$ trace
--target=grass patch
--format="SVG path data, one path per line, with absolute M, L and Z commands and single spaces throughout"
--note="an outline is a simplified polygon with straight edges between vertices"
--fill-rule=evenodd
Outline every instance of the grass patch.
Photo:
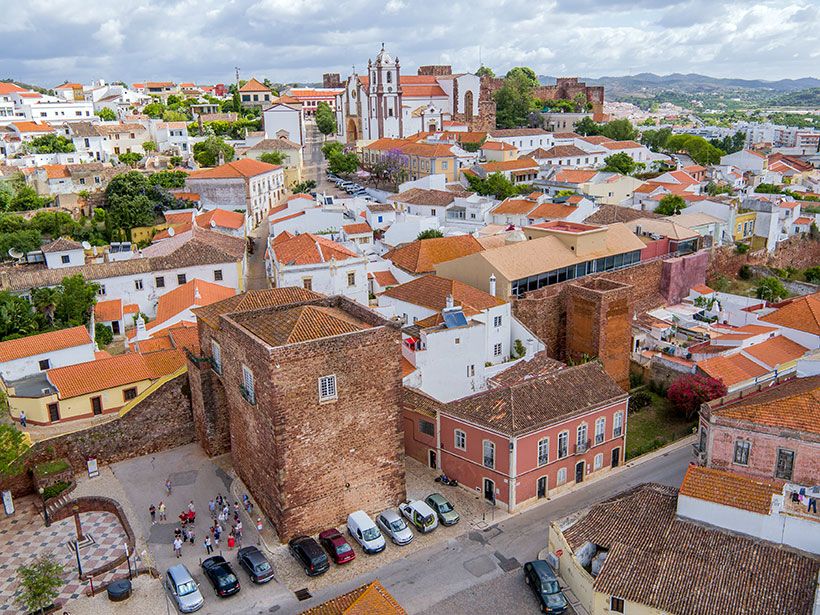
M 652 403 L 639 411 L 630 413 L 628 417 L 626 444 L 626 459 L 629 460 L 691 434 L 697 423 L 697 419 L 688 421 L 675 412 L 666 398 L 650 392 Z
M 69 469 L 69 463 L 63 459 L 59 459 L 39 464 L 35 467 L 35 473 L 40 476 L 49 476 Z
M 71 484 L 61 481 L 49 486 L 45 488 L 42 496 L 44 500 L 47 500 L 54 497 L 58 495 L 68 488 Z

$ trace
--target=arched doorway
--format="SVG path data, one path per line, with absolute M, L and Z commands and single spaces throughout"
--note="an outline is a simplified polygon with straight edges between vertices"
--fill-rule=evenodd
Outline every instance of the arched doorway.
M 471 120 L 473 116 L 473 95 L 472 91 L 466 91 L 464 98 L 464 111 L 465 119 Z
M 349 118 L 347 126 L 347 142 L 356 142 L 359 138 L 358 126 L 353 118 Z

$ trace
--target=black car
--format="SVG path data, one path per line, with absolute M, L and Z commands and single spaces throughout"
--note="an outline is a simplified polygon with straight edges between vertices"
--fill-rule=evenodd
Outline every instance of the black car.
M 562 591 L 557 578 L 545 560 L 535 560 L 524 565 L 525 580 L 532 590 L 539 602 L 544 613 L 557 615 L 567 612 L 568 602 Z
M 299 536 L 289 541 L 289 548 L 291 553 L 302 565 L 305 571 L 308 576 L 317 576 L 322 574 L 328 570 L 330 566 L 328 558 L 324 551 L 317 542 L 313 538 L 306 536 Z
M 222 556 L 213 556 L 204 560 L 201 565 L 205 575 L 213 586 L 217 595 L 221 597 L 227 597 L 240 591 L 240 583 L 231 566 Z
M 266 583 L 274 578 L 273 568 L 268 560 L 262 552 L 256 546 L 250 546 L 239 549 L 237 559 L 240 566 L 245 569 L 253 582 L 259 584 Z

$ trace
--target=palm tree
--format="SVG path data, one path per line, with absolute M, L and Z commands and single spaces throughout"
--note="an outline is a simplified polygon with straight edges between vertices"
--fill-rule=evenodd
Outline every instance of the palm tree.
M 52 327 L 54 325 L 55 313 L 60 296 L 60 292 L 57 288 L 49 287 L 43 287 L 35 290 L 32 294 L 32 303 L 37 312 L 42 313 Z

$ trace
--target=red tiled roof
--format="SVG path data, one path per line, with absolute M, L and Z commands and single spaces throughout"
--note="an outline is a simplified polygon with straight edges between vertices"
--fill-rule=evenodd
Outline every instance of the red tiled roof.
M 390 260 L 397 266 L 411 273 L 433 273 L 436 264 L 478 252 L 484 249 L 478 241 L 470 235 L 461 235 L 448 237 L 419 240 L 397 247 L 385 254 L 384 258 Z
M 436 311 L 440 311 L 446 307 L 448 295 L 452 297 L 455 305 L 463 306 L 465 314 L 470 315 L 504 304 L 503 300 L 459 281 L 447 279 L 434 275 L 426 275 L 397 286 L 385 291 L 382 295 L 401 301 L 424 307 Z
M 499 215 L 526 215 L 538 206 L 538 203 L 527 198 L 521 198 L 509 197 L 492 209 L 491 213 Z
M 242 86 L 239 89 L 240 92 L 271 92 L 271 89 L 260 82 L 254 78 L 252 78 Z
M 346 234 L 350 235 L 355 234 L 360 234 L 371 233 L 372 229 L 368 223 L 357 223 L 344 225 L 342 227 Z
M 296 236 L 284 236 L 280 234 L 274 239 L 273 250 L 275 258 L 279 263 L 286 265 L 299 265 L 325 263 L 333 259 L 337 261 L 358 257 L 355 253 L 337 243 L 320 236 L 309 233 L 304 233 Z
M 744 352 L 761 362 L 773 368 L 785 363 L 794 361 L 803 356 L 809 349 L 795 342 L 784 336 L 780 335 L 769 339 L 763 342 L 745 348 Z
M 195 278 L 163 295 L 158 299 L 156 318 L 145 327 L 150 330 L 189 308 L 201 307 L 233 296 L 237 293 L 234 289 L 214 283 Z
M 495 141 L 486 141 L 480 148 L 484 150 L 495 151 L 508 151 L 517 150 L 518 148 L 511 144 L 505 142 Z
M 374 272 L 368 272 L 368 278 L 374 279 L 380 287 L 386 288 L 387 287 L 397 286 L 399 283 L 391 271 L 378 271 Z
M 529 213 L 529 217 L 535 219 L 543 218 L 548 219 L 564 219 L 573 213 L 578 211 L 577 207 L 573 205 L 568 205 L 561 203 L 557 203 L 545 202 Z M 572 202 L 571 198 L 568 202 Z
M 776 325 L 802 331 L 816 335 L 820 335 L 820 292 L 812 295 L 791 299 L 786 302 L 782 302 L 776 305 L 777 310 L 759 318 L 761 320 Z
M 250 158 L 241 158 L 241 159 L 229 162 L 217 167 L 198 170 L 190 173 L 188 178 L 193 180 L 200 179 L 219 179 L 246 178 L 258 176 L 281 168 L 281 166 L 270 164 Z
M 590 181 L 599 172 L 595 170 L 584 170 L 564 169 L 560 169 L 555 177 L 555 181 L 560 182 L 578 184 Z
M 770 370 L 739 354 L 727 356 L 717 356 L 697 363 L 698 368 L 711 377 L 721 381 L 728 387 L 767 374 Z
M 28 92 L 29 91 L 13 83 L 4 81 L 0 81 L 0 95 L 6 95 L 16 93 Z
M 771 508 L 772 495 L 782 494 L 783 481 L 770 481 L 748 476 L 735 472 L 693 465 L 689 465 L 679 491 L 680 495 L 707 501 L 764 515 L 768 515 Z
M 609 141 L 603 142 L 599 145 L 607 149 L 614 150 L 628 149 L 639 148 L 643 147 L 641 144 L 631 140 L 625 141 Z
M 121 320 L 123 316 L 122 303 L 122 299 L 114 299 L 112 300 L 102 301 L 97 303 L 94 308 L 95 320 L 98 322 L 109 322 Z
M 10 124 L 15 127 L 20 133 L 29 132 L 51 132 L 55 129 L 47 122 L 41 121 L 17 121 Z
M 91 339 L 84 325 L 30 336 L 8 341 L 0 342 L 0 363 L 79 346 L 91 343 Z
M 515 160 L 490 162 L 479 165 L 488 173 L 528 169 L 538 170 L 540 165 L 532 158 L 526 157 Z
M 693 286 L 691 290 L 699 293 L 705 295 L 714 293 L 715 291 L 706 285 L 704 284 L 700 284 Z
M 195 219 L 198 226 L 205 228 L 210 228 L 213 221 L 215 227 L 235 229 L 241 229 L 245 224 L 245 217 L 243 213 L 221 209 L 215 209 L 199 215 Z

